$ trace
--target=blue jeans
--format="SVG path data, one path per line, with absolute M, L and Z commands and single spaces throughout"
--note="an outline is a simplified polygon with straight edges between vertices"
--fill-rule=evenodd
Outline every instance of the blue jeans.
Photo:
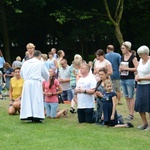
M 58 103 L 49 103 L 45 102 L 46 115 L 52 118 L 55 118 L 57 114 Z
M 73 97 L 72 90 L 70 88 L 69 90 L 63 91 L 61 95 L 63 101 L 66 100 L 71 101 Z
M 123 79 L 125 80 L 121 80 L 121 84 L 124 96 L 131 99 L 132 98 L 134 97 L 134 92 L 135 84 L 135 80 L 133 79 Z

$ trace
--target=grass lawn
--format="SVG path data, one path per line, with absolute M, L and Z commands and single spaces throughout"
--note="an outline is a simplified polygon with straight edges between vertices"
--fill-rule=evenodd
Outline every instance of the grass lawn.
M 36 124 L 21 122 L 19 119 L 19 115 L 11 116 L 7 114 L 8 105 L 9 101 L 7 100 L 0 100 L 0 150 L 150 150 L 150 131 L 142 131 L 137 129 L 137 126 L 141 124 L 141 121 L 138 113 L 135 113 L 135 117 L 132 122 L 135 127 L 133 128 L 108 128 L 103 126 L 99 126 L 95 124 L 79 124 L 77 120 L 77 114 L 73 114 L 69 113 L 67 118 L 63 118 L 51 120 L 47 118 L 45 119 L 44 124 Z M 122 114 L 125 118 L 128 115 L 126 105 L 124 100 L 124 105 L 118 105 L 117 108 L 118 112 Z M 60 104 L 60 109 L 65 108 L 69 109 L 70 105 L 68 104 Z

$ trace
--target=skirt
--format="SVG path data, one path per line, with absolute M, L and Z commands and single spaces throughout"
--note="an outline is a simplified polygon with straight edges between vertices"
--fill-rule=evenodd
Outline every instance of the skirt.
M 150 84 L 143 85 L 139 84 L 137 84 L 136 94 L 135 109 L 136 112 L 146 112 L 150 113 Z

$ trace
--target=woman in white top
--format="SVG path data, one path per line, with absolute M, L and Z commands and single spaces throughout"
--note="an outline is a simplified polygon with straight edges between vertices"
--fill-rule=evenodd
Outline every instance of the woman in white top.
M 146 130 L 150 130 L 150 126 L 149 128 L 148 123 L 146 116 L 146 112 L 148 112 L 150 116 L 150 65 L 149 48 L 146 46 L 141 46 L 137 51 L 138 54 L 141 59 L 140 58 L 139 64 L 137 70 L 138 73 L 137 74 L 135 78 L 135 79 L 137 82 L 136 99 L 135 106 L 135 110 L 137 113 L 138 111 L 140 115 L 142 120 L 142 125 L 138 126 L 138 129 Z

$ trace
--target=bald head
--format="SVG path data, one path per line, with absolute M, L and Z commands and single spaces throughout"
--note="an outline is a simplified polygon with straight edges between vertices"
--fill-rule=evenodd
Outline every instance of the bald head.
M 107 52 L 115 51 L 114 50 L 114 46 L 112 45 L 108 45 L 107 48 Z

